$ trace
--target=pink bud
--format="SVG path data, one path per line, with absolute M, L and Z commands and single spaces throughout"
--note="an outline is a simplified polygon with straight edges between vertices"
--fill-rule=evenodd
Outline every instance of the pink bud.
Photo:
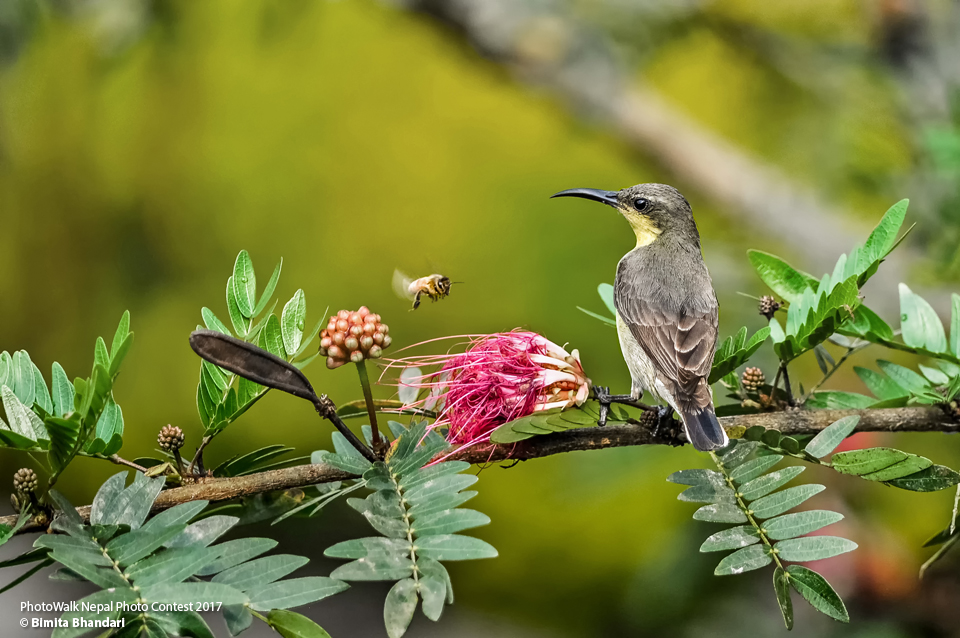
M 360 345 L 362 349 L 366 350 L 370 349 L 374 342 L 373 338 L 365 334 L 360 340 Z
M 360 351 L 355 351 L 350 353 L 350 361 L 356 363 L 362 362 L 364 359 L 364 354 Z
M 388 347 L 391 343 L 392 341 L 391 336 L 387 335 L 383 337 L 383 342 L 382 344 L 384 348 Z
M 320 344 L 322 348 L 329 348 L 333 343 L 333 339 L 324 333 L 321 339 Z
M 386 324 L 381 324 L 382 331 L 384 334 L 388 334 L 389 332 L 389 326 Z
M 350 328 L 349 332 L 354 336 L 359 337 L 362 333 L 363 335 L 363 329 L 361 326 L 357 325 L 352 325 Z
M 361 316 L 364 317 L 371 313 L 370 312 L 369 310 L 366 306 L 362 306 L 358 309 L 357 313 Z
M 351 315 L 349 319 L 350 323 L 357 324 L 363 323 L 362 322 L 362 317 L 356 312 L 352 312 Z
M 368 357 L 372 359 L 380 358 L 382 355 L 382 350 L 379 346 L 374 345 L 369 348 Z
M 363 328 L 363 332 L 368 335 L 372 335 L 376 330 L 376 326 L 373 322 L 369 322 L 364 324 Z
M 328 356 L 340 359 L 344 358 L 344 352 L 341 347 L 335 345 L 328 348 Z
M 343 309 L 345 310 L 338 311 L 337 316 L 340 319 L 346 319 L 350 316 L 350 311 Z
M 351 336 L 344 339 L 344 345 L 348 350 L 352 351 L 356 351 L 359 346 L 358 338 Z
M 375 333 L 372 337 L 373 341 L 378 345 L 382 344 L 384 340 L 384 336 L 383 334 L 378 332 L 379 333 Z
M 343 345 L 344 340 L 345 336 L 344 333 L 338 332 L 333 333 L 333 342 L 337 345 Z
M 338 331 L 344 332 L 348 329 L 349 325 L 347 319 L 338 319 L 336 326 Z
M 328 354 L 328 349 L 324 347 L 321 346 L 319 350 L 319 354 L 322 356 L 327 356 Z
M 343 361 L 336 359 L 332 357 L 328 357 L 326 361 L 326 366 L 327 364 L 328 369 L 334 369 L 344 365 Z

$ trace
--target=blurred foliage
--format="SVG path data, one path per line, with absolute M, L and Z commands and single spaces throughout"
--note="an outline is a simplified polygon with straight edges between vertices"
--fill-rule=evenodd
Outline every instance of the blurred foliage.
M 450 33 L 422 17 L 373 2 L 126 0 L 120 2 L 11 0 L 0 9 L 0 222 L 6 240 L 0 254 L 0 351 L 26 349 L 44 371 L 56 357 L 68 371 L 88 369 L 90 343 L 130 307 L 139 333 L 114 391 L 124 410 L 128 456 L 150 455 L 161 425 L 183 426 L 191 452 L 203 432 L 195 411 L 196 361 L 186 339 L 230 272 L 226 266 L 242 247 L 264 266 L 285 258 L 283 281 L 301 283 L 313 309 L 369 306 L 389 322 L 398 347 L 440 335 L 487 332 L 525 326 L 580 348 L 588 375 L 618 388 L 629 384 L 614 332 L 574 309 L 591 303 L 596 282 L 607 280 L 633 240 L 615 214 L 551 207 L 546 196 L 567 187 L 617 188 L 642 181 L 672 181 L 652 160 L 558 107 L 549 97 L 525 90 Z M 613 35 L 630 66 L 698 122 L 828 194 L 867 220 L 902 195 L 924 153 L 895 88 L 875 59 L 879 18 L 867 3 L 738 0 L 725 3 L 573 2 L 562 6 Z M 549 458 L 506 471 L 489 468 L 476 506 L 497 522 L 485 534 L 502 559 L 451 567 L 463 610 L 466 605 L 562 636 L 652 633 L 739 635 L 738 611 L 769 585 L 766 576 L 734 584 L 700 577 L 710 562 L 669 548 L 696 544 L 698 535 L 663 477 L 700 459 L 688 450 L 626 449 Z M 823 473 L 845 525 L 884 528 L 828 576 L 856 614 L 862 606 L 878 619 L 856 635 L 908 635 L 920 624 L 900 612 L 913 604 L 938 611 L 932 631 L 946 631 L 952 612 L 910 579 L 923 557 L 917 549 L 949 508 L 945 493 L 921 498 L 865 483 L 853 485 Z M 773 246 L 748 226 L 732 224 L 686 184 L 676 183 L 693 203 L 721 303 L 724 335 L 746 323 L 752 333 L 766 323 L 736 291 L 761 292 L 744 254 L 748 246 L 787 254 L 806 271 L 824 272 L 833 265 L 803 263 L 803 246 Z M 254 413 L 221 436 L 209 465 L 275 441 L 276 436 L 305 453 L 330 434 L 307 404 L 268 394 Z M 460 282 L 448 300 L 413 311 L 389 292 L 391 275 L 397 266 L 414 275 L 439 270 Z M 936 435 L 856 435 L 860 445 L 896 444 L 956 467 L 960 454 Z M 58 486 L 78 503 L 113 471 L 106 463 L 79 458 Z M 954 250 L 958 208 L 945 206 L 918 226 L 918 239 Z M 339 403 L 356 398 L 354 379 L 313 367 L 310 381 Z M 849 365 L 831 385 L 851 392 L 866 390 Z M 797 634 L 830 635 L 838 628 L 798 617 Z M 783 630 L 775 608 L 755 628 L 766 636 Z M 816 375 L 817 363 L 809 354 L 791 365 Z M 872 367 L 876 355 L 858 352 L 849 363 Z M 908 574 L 899 590 L 884 584 L 891 573 Z M 15 469 L 18 458 L 2 453 L 0 467 Z M 282 282 L 276 294 L 283 300 L 295 293 Z M 170 401 L 155 401 L 160 385 Z

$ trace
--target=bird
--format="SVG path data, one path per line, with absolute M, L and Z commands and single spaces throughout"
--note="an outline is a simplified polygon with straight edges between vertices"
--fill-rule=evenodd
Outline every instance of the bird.
M 550 197 L 580 197 L 614 207 L 627 221 L 636 235 L 637 245 L 618 262 L 614 288 L 617 330 L 623 356 L 633 379 L 629 395 L 610 395 L 607 388 L 595 387 L 595 397 L 601 404 L 600 425 L 604 425 L 611 402 L 646 407 L 638 402 L 646 390 L 668 405 L 659 407 L 658 426 L 672 419 L 673 410 L 679 414 L 688 441 L 699 451 L 710 451 L 727 447 L 729 439 L 717 419 L 708 380 L 717 346 L 719 303 L 701 251 L 700 238 L 690 204 L 677 189 L 664 184 L 646 183 L 615 191 L 579 188 L 560 191 Z

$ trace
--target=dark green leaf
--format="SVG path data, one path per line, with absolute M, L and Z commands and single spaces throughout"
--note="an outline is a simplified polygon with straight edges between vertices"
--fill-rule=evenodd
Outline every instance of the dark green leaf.
M 751 525 L 742 525 L 717 532 L 706 539 L 700 548 L 700 552 L 724 551 L 725 550 L 737 549 L 758 543 L 760 539 L 756 529 Z
M 156 515 L 143 524 L 141 529 L 155 531 L 168 527 L 175 527 L 189 522 L 207 506 L 208 501 L 202 500 L 199 500 L 186 503 L 179 504 Z
M 757 443 L 753 441 L 747 441 L 740 439 L 732 439 L 728 447 L 717 452 L 724 467 L 729 470 L 733 470 L 746 460 L 746 459 L 753 451 L 757 449 Z
M 91 506 L 90 515 L 90 521 L 92 525 L 109 524 L 114 524 L 114 518 L 117 513 L 109 509 L 115 499 L 124 489 L 128 471 L 124 470 L 110 477 L 102 484 L 94 498 Z
M 374 537 L 352 539 L 338 543 L 326 549 L 324 555 L 328 557 L 336 558 L 357 559 L 373 554 L 383 553 L 409 555 L 411 548 L 410 542 L 405 539 L 394 539 Z
M 251 608 L 260 611 L 267 611 L 274 608 L 281 609 L 295 607 L 320 600 L 343 591 L 350 587 L 347 583 L 328 577 L 305 577 L 284 580 L 254 588 L 248 591 Z
M 205 576 L 215 574 L 245 562 L 275 548 L 278 543 L 276 540 L 265 538 L 243 538 L 228 541 L 216 545 L 214 549 L 219 550 L 221 554 L 219 558 L 202 568 L 196 575 Z
M 417 605 L 417 586 L 414 580 L 408 578 L 397 582 L 390 590 L 387 595 L 384 608 L 384 620 L 387 633 L 389 638 L 399 638 L 404 635 L 411 621 Z
M 920 492 L 928 492 L 937 491 L 951 487 L 960 483 L 960 474 L 950 468 L 939 465 L 933 465 L 925 469 L 915 473 L 886 481 L 887 484 L 905 490 Z
M 216 547 L 188 547 L 168 549 L 157 553 L 127 568 L 126 574 L 137 586 L 142 587 L 167 583 L 178 583 L 196 574 L 204 567 L 210 564 L 221 555 L 221 550 Z
M 159 548 L 182 531 L 184 526 L 177 526 L 160 529 L 156 531 L 142 528 L 117 537 L 108 543 L 106 548 L 111 557 L 122 566 L 127 566 L 144 558 Z
M 849 622 L 849 615 L 841 599 L 825 579 L 818 573 L 799 565 L 791 565 L 786 568 L 791 586 L 799 593 L 817 610 L 837 620 L 844 622 Z
M 770 455 L 748 461 L 739 466 L 731 472 L 730 476 L 736 483 L 741 484 L 748 482 L 760 476 L 781 461 L 785 457 L 775 454 Z
M 787 514 L 765 521 L 763 525 L 768 537 L 775 540 L 790 539 L 813 532 L 843 519 L 841 514 L 826 510 L 810 510 L 802 512 Z
M 284 638 L 332 638 L 325 630 L 307 617 L 287 610 L 273 609 L 267 616 L 268 624 Z
M 766 545 L 753 545 L 738 550 L 727 556 L 719 563 L 714 572 L 717 576 L 738 574 L 764 567 L 772 562 L 772 558 Z
M 678 500 L 696 503 L 710 503 L 733 502 L 735 499 L 734 491 L 725 484 L 717 485 L 704 484 L 690 487 L 678 495 Z
M 883 469 L 872 473 L 862 475 L 861 478 L 874 481 L 889 481 L 912 475 L 928 468 L 934 465 L 930 460 L 920 456 L 910 455 L 909 457 L 901 461 Z
M 825 489 L 823 485 L 813 484 L 792 487 L 759 499 L 750 504 L 750 508 L 753 512 L 754 517 L 761 519 L 771 518 L 789 510 Z
M 411 507 L 431 500 L 437 496 L 445 493 L 454 494 L 474 484 L 479 480 L 476 475 L 468 474 L 457 474 L 436 478 L 421 484 L 404 493 L 404 498 L 409 503 Z
M 119 618 L 118 603 L 132 604 L 136 602 L 137 596 L 133 590 L 127 587 L 121 587 L 116 589 L 111 589 L 98 591 L 77 601 L 79 610 L 65 613 L 60 617 L 67 622 L 68 627 L 61 627 L 54 630 L 53 635 L 57 638 L 72 638 L 91 632 L 91 627 L 73 626 L 74 619 L 83 619 L 88 621 L 107 620 L 114 620 Z M 114 611 L 107 611 L 110 607 Z
M 841 537 L 817 535 L 783 540 L 775 544 L 775 548 L 781 560 L 796 562 L 806 562 L 829 558 L 857 549 L 857 544 Z
M 246 591 L 252 588 L 267 585 L 289 574 L 310 561 L 305 557 L 287 554 L 278 554 L 249 561 L 218 573 L 211 581 L 230 585 L 242 591 Z
M 458 507 L 472 498 L 477 495 L 477 491 L 466 491 L 456 494 L 447 494 L 438 496 L 430 501 L 416 505 L 409 510 L 410 517 L 416 520 L 422 517 L 441 511 Z
M 891 448 L 880 447 L 855 450 L 836 453 L 831 460 L 834 469 L 840 473 L 860 476 L 874 473 L 894 465 L 911 457 L 913 455 Z
M 787 631 L 793 629 L 793 609 L 790 594 L 790 586 L 789 579 L 783 569 L 778 566 L 775 570 L 773 578 L 773 583 L 778 602 Z
M 105 589 L 118 587 L 123 588 L 127 586 L 125 580 L 115 571 L 111 568 L 100 568 L 93 562 L 96 555 L 93 551 L 87 551 L 71 548 L 59 548 L 50 553 L 49 557 L 69 568 L 87 580 Z

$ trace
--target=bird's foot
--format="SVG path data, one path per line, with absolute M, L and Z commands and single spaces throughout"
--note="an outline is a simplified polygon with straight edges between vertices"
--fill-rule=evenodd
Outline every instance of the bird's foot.
M 603 386 L 594 386 L 594 397 L 600 405 L 600 414 L 597 425 L 601 427 L 605 425 L 611 404 L 616 403 L 631 405 L 635 407 L 644 407 L 638 400 L 631 395 L 611 395 L 609 392 L 609 387 Z
M 677 420 L 673 418 L 674 410 L 671 406 L 658 406 L 654 409 L 656 412 L 656 419 L 652 433 L 654 438 L 672 446 L 680 446 L 685 443 L 680 437 L 680 424 Z

